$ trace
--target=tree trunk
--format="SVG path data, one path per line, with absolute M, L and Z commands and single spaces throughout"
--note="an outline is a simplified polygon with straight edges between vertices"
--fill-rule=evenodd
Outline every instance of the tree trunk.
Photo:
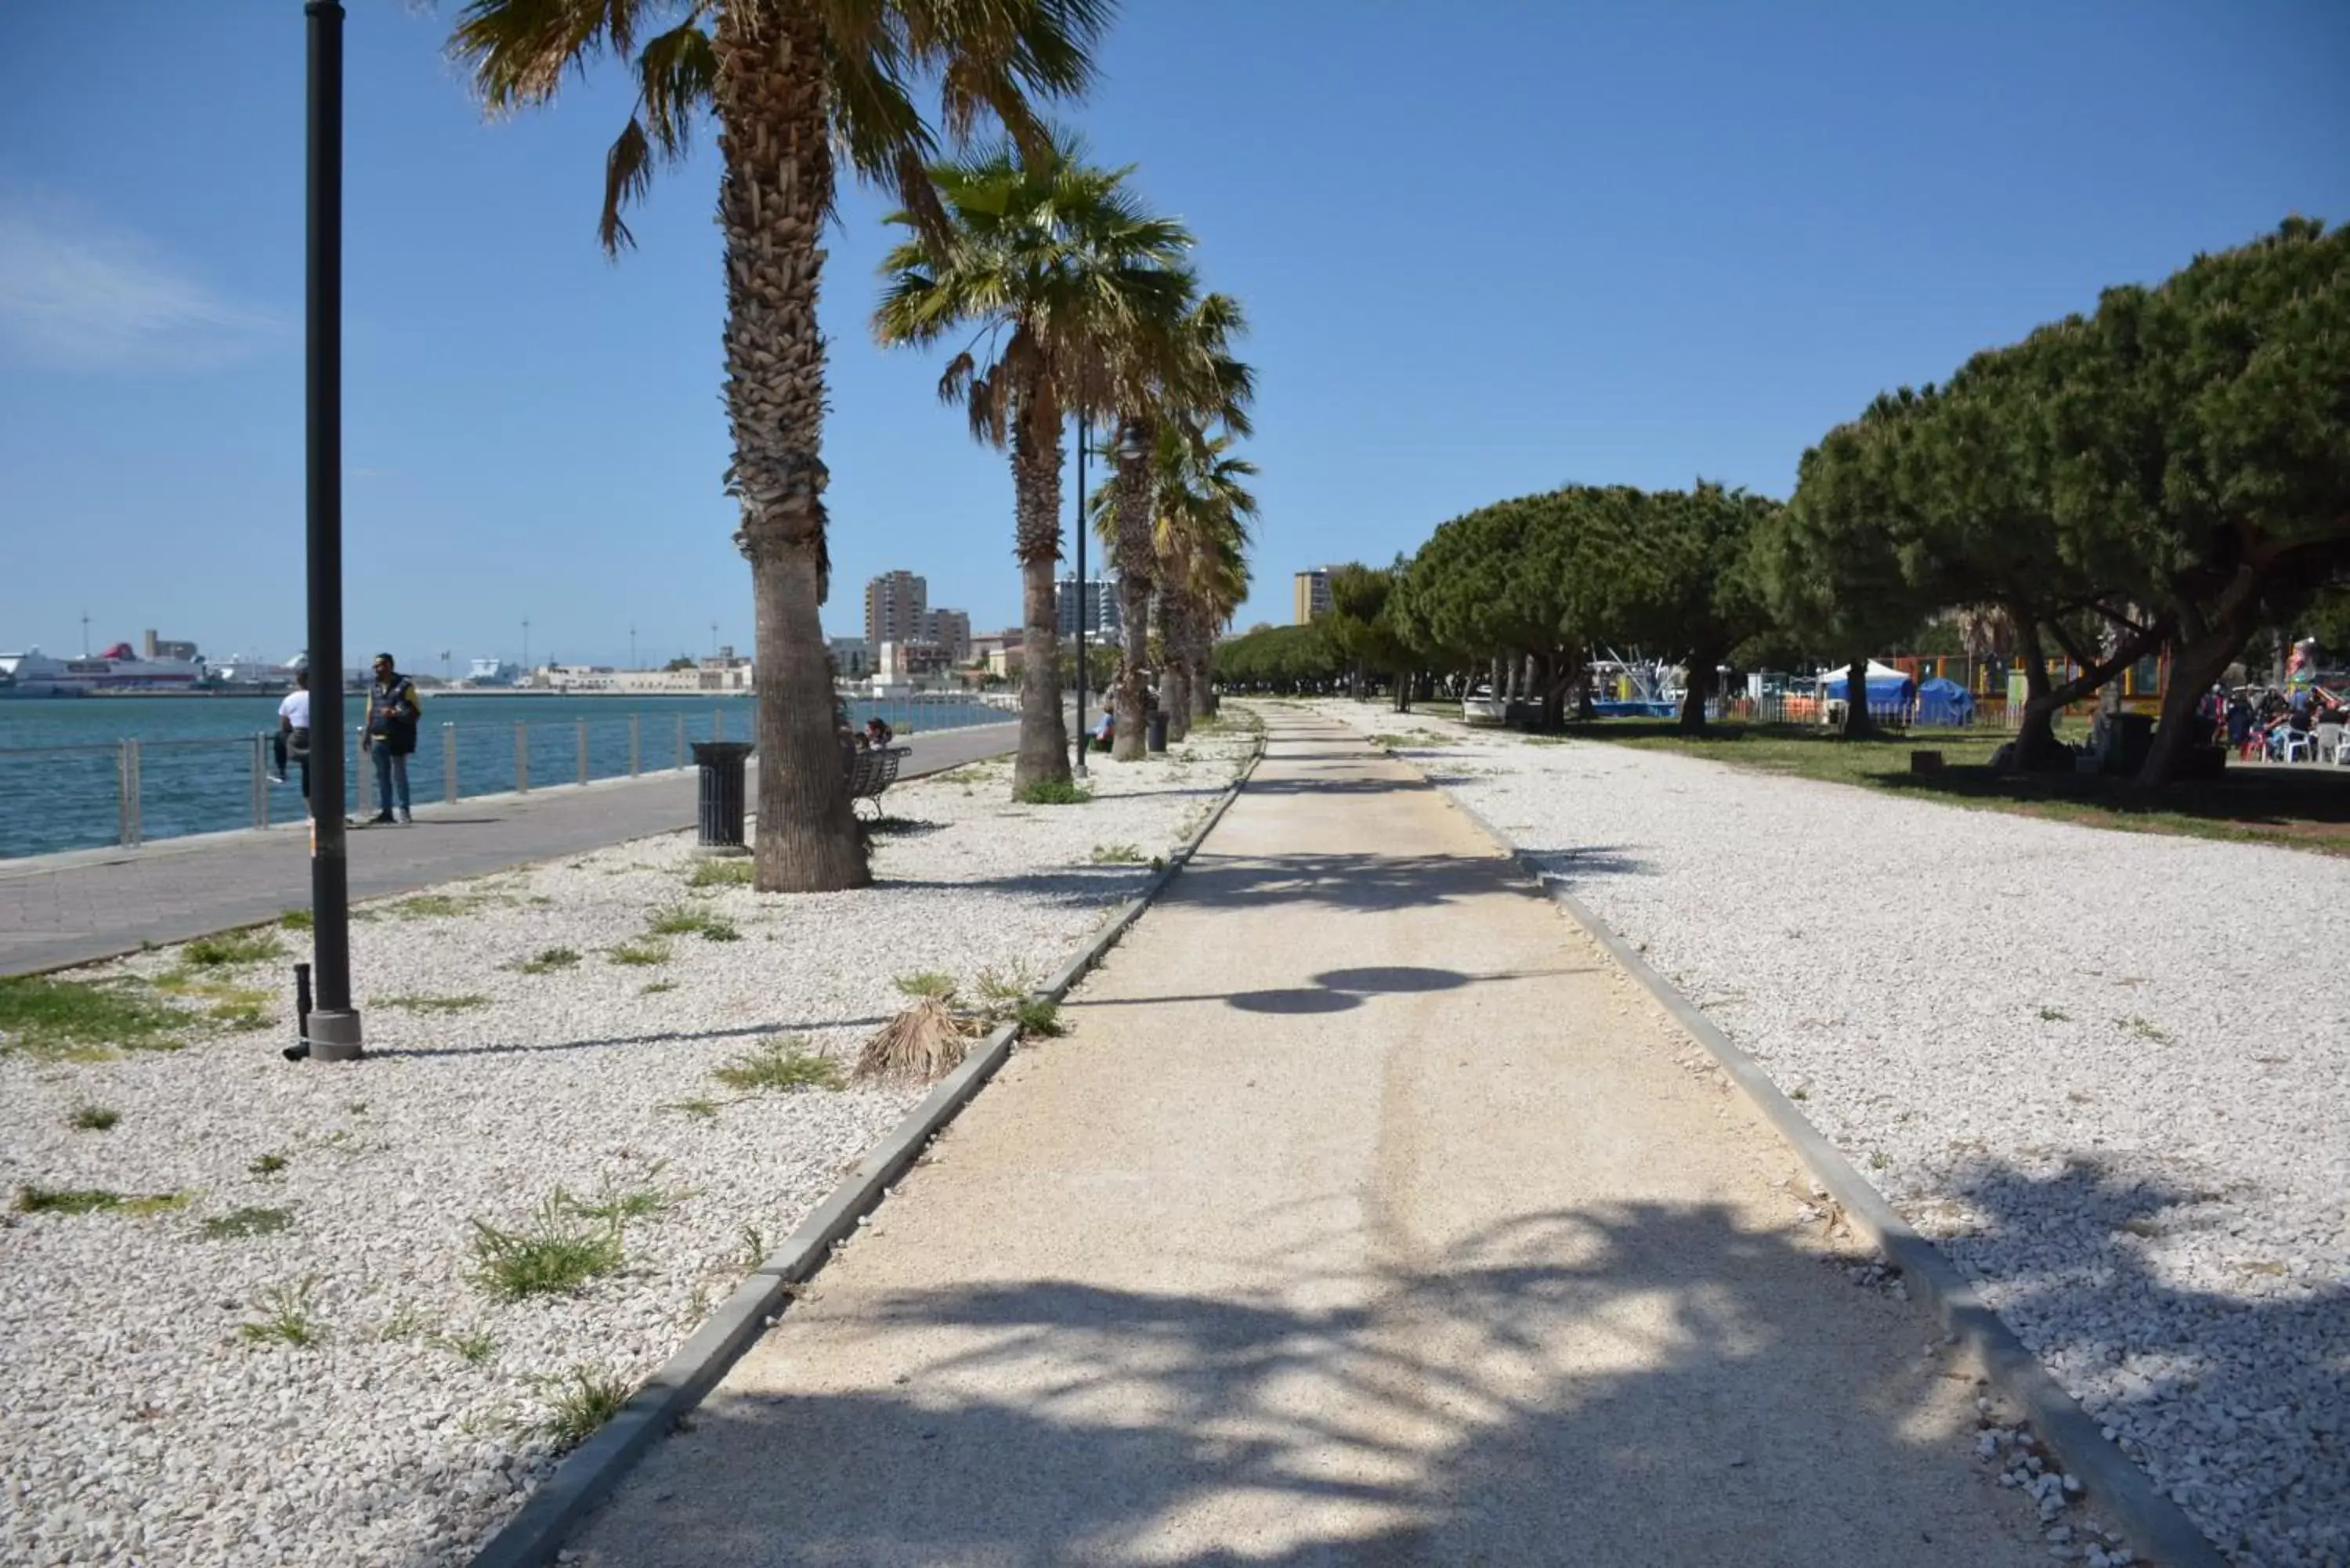
M 2009 771 L 2015 773 L 2052 771 L 2060 754 L 2069 757 L 2069 751 L 2054 737 L 2054 718 L 2064 704 L 2054 700 L 2038 627 L 2029 617 L 2018 617 L 2026 695 L 2024 710 L 2019 722 Z
M 1576 721 L 1586 722 L 1596 721 L 1597 714 L 1593 701 L 1589 674 L 1590 651 L 1587 647 L 1578 645 L 1573 651 L 1574 664 L 1569 678 L 1573 683 L 1575 695 Z
M 1191 706 L 1191 720 L 1195 724 L 1212 716 L 1216 707 L 1213 681 L 1214 652 L 1214 627 L 1204 607 L 1195 604 L 1188 616 L 1192 638 L 1191 651 L 1189 693 Z
M 1118 450 L 1134 455 L 1119 457 L 1112 501 L 1116 534 L 1115 558 L 1118 566 L 1123 619 L 1122 666 L 1114 696 L 1114 758 L 1136 762 L 1146 755 L 1145 711 L 1149 658 L 1149 613 L 1156 565 L 1153 535 L 1151 468 L 1152 431 L 1146 421 L 1130 418 L 1122 424 Z
M 1047 377 L 1025 392 L 1014 420 L 1013 442 L 1016 517 L 1016 551 L 1023 579 L 1024 623 L 1020 732 L 1012 784 L 1014 797 L 1034 785 L 1071 782 L 1071 752 L 1063 710 L 1055 584 L 1055 566 L 1060 557 L 1060 480 L 1063 459 L 1061 413 L 1056 390 Z
M 871 880 L 865 848 L 850 807 L 819 608 L 828 590 L 825 465 L 821 456 L 826 350 L 817 321 L 818 239 L 834 188 L 820 38 L 812 17 L 797 9 L 760 20 L 747 5 L 722 8 L 713 44 L 719 65 L 714 92 L 722 155 L 720 221 L 725 242 L 724 397 L 734 451 L 727 486 L 741 510 L 736 543 L 749 560 L 754 595 L 759 756 L 754 883 L 761 891 L 828 891 L 864 886 Z
M 2190 604 L 2173 603 L 2179 633 L 2172 644 L 2172 664 L 2151 748 L 2135 782 L 2143 788 L 2159 787 L 2171 780 L 2194 735 L 2193 711 L 2202 694 L 2223 675 L 2256 628 L 2265 595 L 2273 582 L 2286 580 L 2295 566 L 2283 558 L 2240 566 L 2210 618 Z
M 1705 705 L 1712 694 L 1720 654 L 1717 649 L 1700 649 L 1691 654 L 1688 662 L 1684 695 L 1678 722 L 1679 732 L 1690 734 L 1700 733 L 1705 730 Z
M 1847 668 L 1847 703 L 1841 736 L 1845 740 L 1873 739 L 1878 733 L 1867 709 L 1866 677 L 1868 659 L 1866 654 L 1857 655 Z
M 1398 713 L 1409 713 L 1411 710 L 1413 673 L 1399 670 L 1395 675 L 1392 705 L 1393 711 Z

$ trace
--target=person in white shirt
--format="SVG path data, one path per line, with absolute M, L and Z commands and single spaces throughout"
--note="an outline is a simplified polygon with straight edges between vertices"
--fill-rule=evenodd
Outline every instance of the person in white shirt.
M 276 781 L 286 782 L 289 753 L 299 763 L 302 792 L 307 803 L 310 794 L 310 695 L 307 670 L 296 671 L 295 689 L 282 701 L 278 711 L 279 727 L 275 741 Z

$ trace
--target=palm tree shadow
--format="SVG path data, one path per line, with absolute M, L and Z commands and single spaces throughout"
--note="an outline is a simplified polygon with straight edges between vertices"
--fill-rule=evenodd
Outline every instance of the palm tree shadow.
M 824 1367 L 821 1383 L 788 1371 L 731 1382 L 590 1521 L 580 1544 L 604 1568 L 658 1563 L 1184 1565 L 1460 1564 L 1853 1565 L 1911 1560 L 2020 1568 L 2046 1551 L 1960 1453 L 1954 1409 L 1972 1410 L 1907 1328 L 1861 1345 L 1817 1329 L 1822 1307 L 1908 1315 L 1912 1310 L 1856 1291 L 1813 1254 L 1713 1205 L 1650 1205 L 1527 1216 L 1409 1261 L 1336 1269 L 1298 1261 L 1344 1250 L 1338 1233 L 1270 1260 L 1282 1277 L 1256 1289 L 1165 1293 L 1026 1276 L 883 1292 L 786 1318 L 790 1366 Z M 2012 1533 L 1981 1526 L 2014 1515 Z

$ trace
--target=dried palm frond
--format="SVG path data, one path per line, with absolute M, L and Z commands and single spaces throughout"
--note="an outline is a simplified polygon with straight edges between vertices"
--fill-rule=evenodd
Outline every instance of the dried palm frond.
M 925 996 L 895 1016 L 864 1045 L 856 1068 L 857 1077 L 899 1083 L 933 1082 L 959 1065 L 965 1057 L 969 1039 L 977 1032 L 973 1023 L 951 1010 L 942 997 Z

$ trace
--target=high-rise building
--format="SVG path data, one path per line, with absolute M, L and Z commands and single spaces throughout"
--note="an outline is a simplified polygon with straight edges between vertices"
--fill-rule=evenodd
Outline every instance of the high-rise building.
M 935 645 L 950 665 L 963 665 L 971 660 L 972 641 L 969 614 L 962 609 L 942 607 L 926 611 L 921 618 L 917 640 Z
M 1123 605 L 1117 578 L 1091 578 L 1085 583 L 1086 626 L 1089 637 L 1097 633 L 1120 635 L 1123 631 Z M 1078 628 L 1077 611 L 1079 601 L 1075 577 L 1058 579 L 1055 584 L 1056 628 L 1063 637 L 1074 636 Z
M 1303 625 L 1332 610 L 1328 569 L 1314 568 L 1294 574 L 1294 624 Z
M 912 642 L 922 639 L 922 621 L 927 610 L 927 584 L 925 578 L 904 570 L 895 570 L 869 579 L 865 589 L 864 640 L 877 655 L 881 642 Z

